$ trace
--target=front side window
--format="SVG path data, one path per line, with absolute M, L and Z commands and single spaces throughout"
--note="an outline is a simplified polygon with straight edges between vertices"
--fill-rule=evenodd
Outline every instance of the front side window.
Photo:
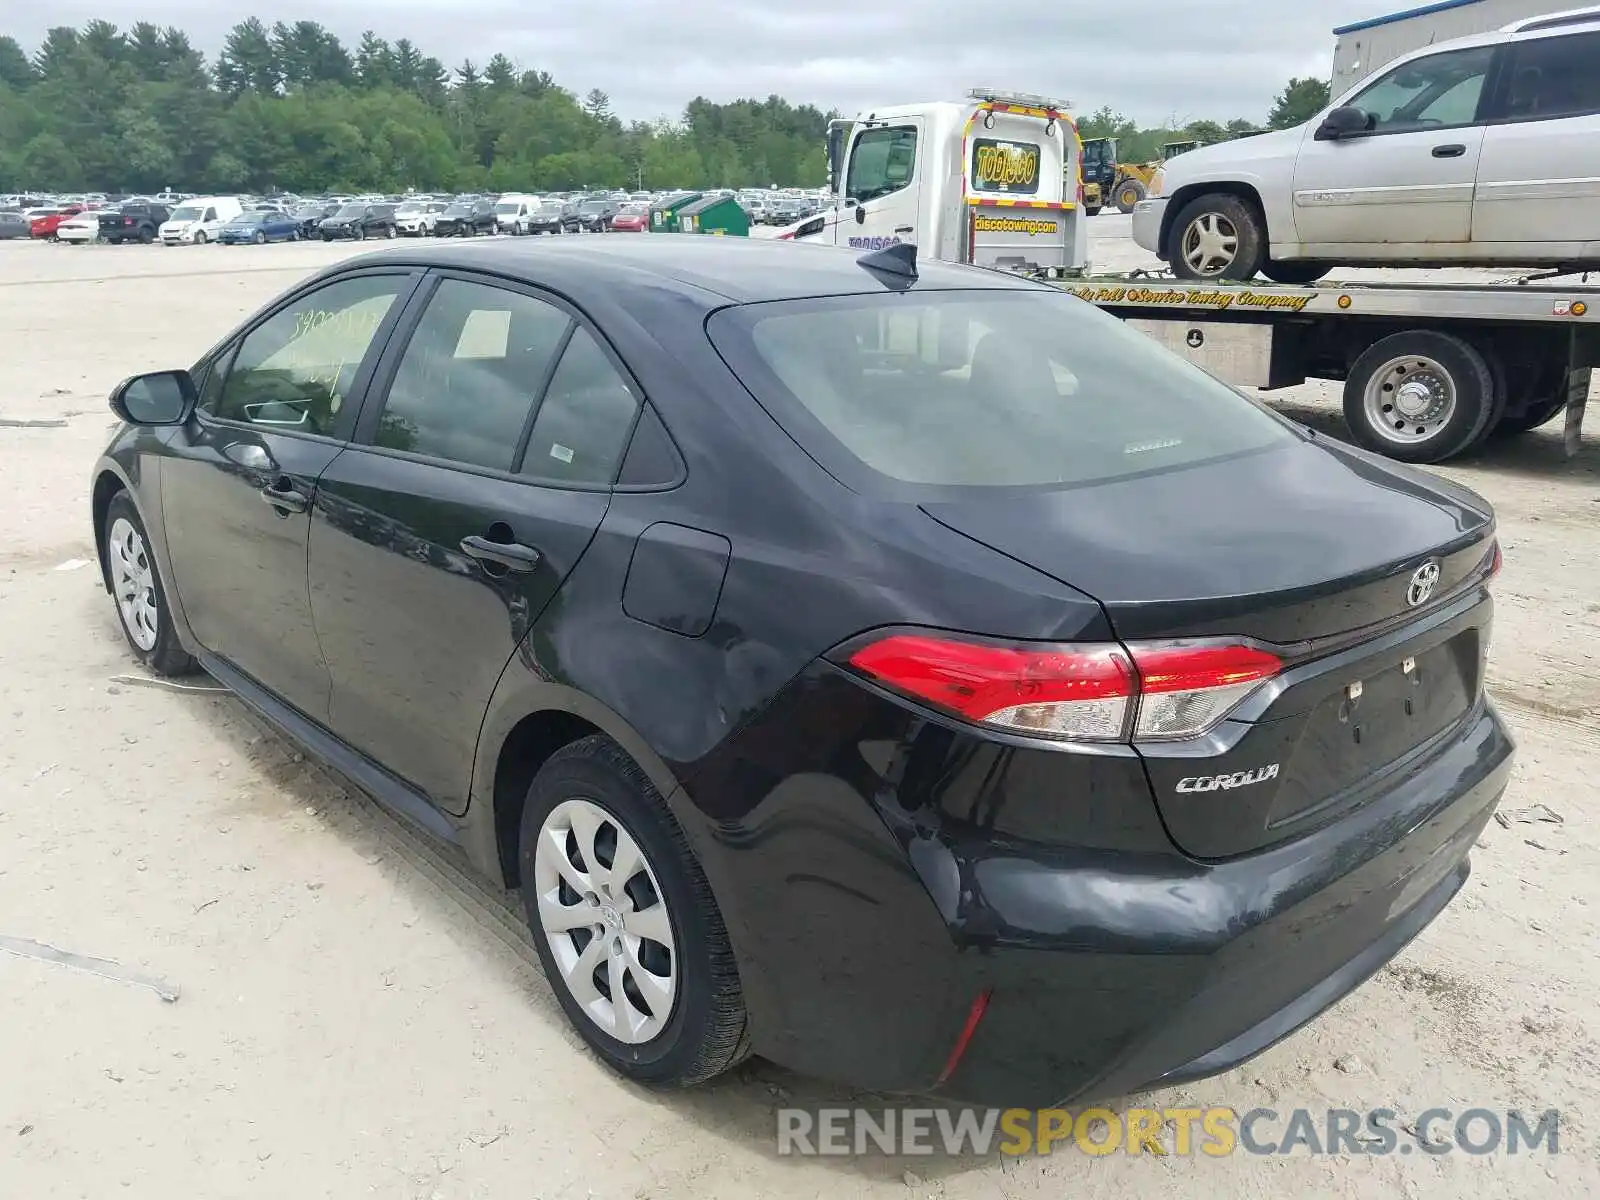
M 245 336 L 223 384 L 214 414 L 223 419 L 335 437 L 339 414 L 361 364 L 383 320 L 408 280 L 405 276 L 377 275 L 343 279 L 311 292 L 278 311 Z
M 1383 76 L 1348 103 L 1364 111 L 1369 119 L 1369 129 L 1375 132 L 1396 132 L 1473 123 L 1494 53 L 1493 47 L 1481 47 L 1438 54 L 1405 64 Z
M 912 125 L 869 129 L 860 134 L 852 147 L 846 183 L 847 196 L 862 203 L 894 192 L 909 185 L 914 175 L 916 158 L 917 130 Z
M 460 463 L 508 472 L 513 469 L 520 436 L 571 320 L 563 310 L 543 301 L 498 287 L 448 278 L 440 283 L 400 360 L 373 440 L 378 446 L 436 457 Z
M 613 482 L 640 404 L 629 386 L 587 329 L 575 329 L 536 416 L 522 470 L 524 474 L 558 482 L 597 485 Z
M 971 487 L 1044 487 L 1079 484 L 1183 467 L 1284 442 L 1292 437 L 1276 418 L 1149 338 L 1069 294 L 1033 289 L 867 295 L 746 305 L 722 310 L 707 325 L 713 342 L 759 400 L 800 444 L 852 486 L 866 490 Z
M 1554 119 L 1600 113 L 1600 34 L 1587 33 L 1513 44 L 1511 50 L 1502 115 L 1513 120 Z

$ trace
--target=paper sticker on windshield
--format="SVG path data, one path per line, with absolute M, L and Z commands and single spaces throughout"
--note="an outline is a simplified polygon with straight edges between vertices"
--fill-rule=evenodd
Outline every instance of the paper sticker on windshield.
M 975 190 L 1016 195 L 1034 195 L 1039 188 L 1041 153 L 1038 144 L 1016 141 L 980 138 L 973 142 L 971 169 L 972 184 Z

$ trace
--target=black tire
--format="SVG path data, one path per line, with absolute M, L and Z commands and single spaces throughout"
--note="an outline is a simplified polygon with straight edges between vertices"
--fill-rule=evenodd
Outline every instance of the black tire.
M 1544 400 L 1519 411 L 1504 413 L 1491 431 L 1491 437 L 1510 437 L 1524 434 L 1547 424 L 1565 411 L 1569 399 L 1564 393 Z
M 394 239 L 397 235 L 397 227 L 393 225 L 387 225 L 385 228 L 385 236 L 389 239 Z
M 204 231 L 200 230 L 195 233 L 194 244 L 199 245 L 205 245 L 208 241 L 208 237 Z
M 143 227 L 138 232 L 138 238 L 141 244 L 149 245 L 155 240 L 156 233 L 153 227 Z
M 1485 357 L 1470 343 L 1454 335 L 1431 331 L 1409 331 L 1390 335 L 1374 343 L 1353 364 L 1345 384 L 1343 405 L 1346 423 L 1357 443 L 1370 450 L 1407 463 L 1436 463 L 1455 456 L 1476 445 L 1504 409 L 1504 390 Z M 1428 370 L 1445 376 L 1455 393 L 1454 408 L 1435 431 L 1410 441 L 1398 441 L 1368 413 L 1367 389 L 1391 363 L 1408 358 L 1427 360 Z
M 1142 182 L 1136 179 L 1129 178 L 1122 181 L 1116 187 L 1115 205 L 1122 214 L 1130 214 L 1139 202 L 1145 199 L 1147 195 L 1147 188 Z
M 1322 280 L 1332 269 L 1332 264 L 1308 260 L 1277 261 L 1269 258 L 1260 266 L 1261 274 L 1276 283 L 1291 286 L 1307 286 Z
M 1266 260 L 1266 241 L 1264 224 L 1255 207 L 1232 193 L 1207 193 L 1196 198 L 1184 206 L 1172 224 L 1166 240 L 1166 259 L 1177 278 L 1204 281 L 1244 281 L 1254 277 Z M 1184 248 L 1192 227 L 1209 216 L 1232 231 L 1235 247 L 1231 258 L 1223 267 L 1203 272 L 1190 264 L 1184 255 Z
M 198 664 L 179 643 L 170 615 L 170 608 L 160 571 L 152 550 L 149 535 L 134 503 L 126 491 L 120 491 L 110 500 L 99 536 L 102 559 L 107 565 L 112 584 L 112 596 L 118 620 L 131 651 L 153 673 L 162 676 L 180 676 L 197 672 Z M 147 565 L 156 614 L 156 634 L 153 646 L 141 647 L 116 596 L 117 579 L 116 563 L 110 543 L 112 531 L 121 519 L 127 522 L 137 534 L 142 547 L 142 559 Z
M 705 877 L 683 833 L 648 777 L 610 738 L 594 734 L 559 750 L 543 765 L 530 786 L 522 816 L 519 847 L 522 895 L 530 931 L 551 987 L 571 1023 L 600 1058 L 614 1070 L 633 1081 L 656 1086 L 685 1087 L 708 1080 L 735 1065 L 749 1053 L 747 1022 L 737 967 L 723 920 Z M 679 978 L 671 1013 L 660 1033 L 649 1041 L 632 1045 L 609 1036 L 586 1014 L 563 978 L 540 920 L 534 855 L 545 820 L 561 802 L 582 799 L 604 810 L 636 843 L 658 882 L 677 946 L 673 969 Z
M 359 241 L 364 241 L 366 238 L 366 228 L 362 225 L 355 225 L 353 232 L 353 239 Z
M 253 236 L 252 240 L 255 244 L 260 245 L 265 244 L 267 240 L 265 233 L 258 229 Z

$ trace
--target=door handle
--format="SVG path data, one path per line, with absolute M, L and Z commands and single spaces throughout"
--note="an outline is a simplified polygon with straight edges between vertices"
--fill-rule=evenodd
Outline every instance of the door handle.
M 914 230 L 913 225 L 897 226 L 894 231 L 897 234 L 911 234 Z
M 260 493 L 263 500 L 276 509 L 282 510 L 279 515 L 305 512 L 309 506 L 309 498 L 296 490 L 286 477 L 262 489 Z
M 463 553 L 481 562 L 492 563 L 518 573 L 530 572 L 537 566 L 542 557 L 538 550 L 518 543 L 495 542 L 473 534 L 461 540 L 460 547 Z
M 1432 149 L 1432 156 L 1436 158 L 1455 158 L 1462 157 L 1466 151 L 1465 144 L 1446 144 L 1437 146 Z

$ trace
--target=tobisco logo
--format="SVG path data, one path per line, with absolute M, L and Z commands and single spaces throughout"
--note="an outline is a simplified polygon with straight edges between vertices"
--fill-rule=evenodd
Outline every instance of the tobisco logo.
M 976 231 L 991 232 L 1025 233 L 1031 236 L 1056 233 L 1059 227 L 1057 221 L 1037 218 L 978 216 L 974 218 L 973 226 Z

